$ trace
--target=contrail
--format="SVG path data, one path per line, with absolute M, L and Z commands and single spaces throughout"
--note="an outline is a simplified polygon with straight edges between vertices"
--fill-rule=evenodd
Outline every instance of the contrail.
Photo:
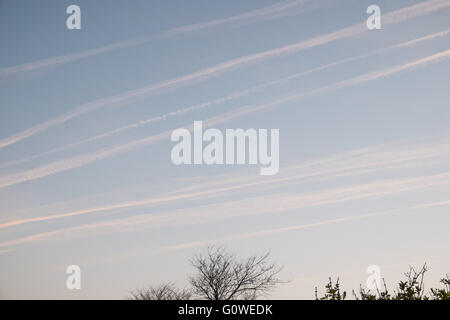
M 193 192 L 191 190 L 179 189 L 176 193 L 168 194 L 157 197 L 125 202 L 85 209 L 68 212 L 60 214 L 21 219 L 10 221 L 0 224 L 0 229 L 35 222 L 39 222 L 118 209 L 124 209 L 192 199 L 197 199 L 208 196 L 238 191 L 260 186 L 264 186 L 296 181 L 302 181 L 326 177 L 331 178 L 344 175 L 355 175 L 396 168 L 408 166 L 408 162 L 416 162 L 423 166 L 423 160 L 428 159 L 428 164 L 432 158 L 437 158 L 448 155 L 450 151 L 448 141 L 439 144 L 428 147 L 418 147 L 404 149 L 397 147 L 392 151 L 381 151 L 377 148 L 365 148 L 338 155 L 330 156 L 301 165 L 296 165 L 287 169 L 284 176 L 265 180 L 258 179 L 252 181 L 251 177 L 246 177 L 242 180 L 225 181 L 222 185 L 216 186 L 209 184 L 202 185 L 202 190 Z M 327 167 L 326 163 L 332 163 L 332 167 Z M 336 164 L 340 159 L 343 165 Z M 302 204 L 307 203 L 305 198 Z M 387 185 L 382 185 L 384 190 Z M 366 156 L 361 158 L 361 154 Z
M 0 250 L 0 254 L 2 254 L 10 252 L 16 250 L 12 248 L 10 249 Z
M 433 55 L 414 61 L 401 65 L 379 71 L 374 72 L 343 81 L 311 91 L 303 93 L 290 95 L 277 100 L 272 101 L 268 103 L 254 107 L 249 113 L 271 109 L 285 103 L 297 101 L 303 98 L 318 95 L 333 90 L 345 88 L 360 84 L 365 82 L 379 79 L 387 77 L 399 72 L 425 66 L 430 63 L 438 63 L 447 60 L 450 56 L 450 49 L 449 49 Z
M 155 228 L 179 226 L 210 222 L 252 215 L 275 214 L 302 209 L 347 202 L 357 200 L 395 195 L 401 193 L 450 184 L 450 174 L 440 174 L 435 176 L 389 181 L 377 182 L 333 189 L 323 191 L 300 194 L 278 194 L 274 196 L 263 194 L 253 197 L 231 201 L 227 200 L 220 202 L 188 208 L 158 212 L 153 212 L 149 214 L 141 214 L 131 217 L 123 218 L 79 226 L 63 230 L 80 231 L 105 229 L 109 232 L 135 231 L 145 228 Z
M 382 216 L 401 212 L 405 211 L 431 207 L 450 205 L 450 201 L 443 201 L 441 202 L 429 203 L 421 205 L 412 206 L 404 208 L 372 213 L 361 215 L 350 216 L 339 218 L 321 221 L 314 223 L 276 228 L 253 232 L 237 234 L 208 240 L 197 241 L 164 247 L 165 250 L 176 250 L 206 245 L 211 243 L 234 240 L 246 239 L 250 238 L 261 237 L 293 231 L 330 224 L 349 221 Z
M 233 24 L 232 26 L 241 25 L 279 18 L 288 15 L 298 14 L 305 11 L 299 6 L 312 0 L 288 0 L 272 5 L 237 15 L 221 19 L 174 28 L 161 33 L 150 36 L 137 38 L 96 48 L 80 52 L 41 60 L 5 68 L 0 69 L 0 77 L 8 76 L 23 72 L 27 72 L 39 69 L 58 65 L 79 60 L 88 57 L 120 49 L 141 45 L 149 42 L 155 39 L 161 38 L 165 38 L 173 36 L 201 30 L 214 28 L 222 25 Z
M 0 148 L 5 147 L 18 142 L 50 128 L 58 126 L 73 118 L 89 112 L 134 98 L 159 91 L 165 89 L 173 88 L 209 78 L 233 70 L 271 58 L 295 53 L 307 49 L 323 45 L 338 40 L 358 35 L 367 31 L 365 24 L 358 24 L 334 32 L 296 43 L 278 48 L 234 59 L 199 71 L 188 75 L 175 78 L 141 88 L 133 90 L 114 96 L 100 99 L 84 104 L 65 114 L 49 120 L 0 141 Z M 431 0 L 418 4 L 389 13 L 384 15 L 384 26 L 402 22 L 407 20 L 445 8 L 450 6 L 450 0 Z
M 307 92 L 288 96 L 264 104 L 253 106 L 245 106 L 236 110 L 231 111 L 209 119 L 204 122 L 204 127 L 208 127 L 225 122 L 229 120 L 265 110 L 271 109 L 285 103 L 302 100 L 302 98 L 321 94 L 333 90 L 345 88 L 352 86 L 386 77 L 399 72 L 427 65 L 429 63 L 435 63 L 446 60 L 450 57 L 450 49 L 449 49 L 424 58 L 401 65 L 370 73 Z M 0 188 L 6 187 L 20 183 L 37 179 L 50 175 L 76 168 L 113 156 L 147 145 L 169 138 L 172 131 L 169 130 L 164 132 L 117 146 L 75 157 L 61 160 L 39 167 L 6 176 L 0 179 Z M 190 125 L 185 127 L 191 127 L 191 123 Z
M 212 21 L 188 25 L 172 29 L 162 33 L 162 36 L 172 36 L 194 31 L 214 28 L 222 25 L 241 26 L 253 23 L 276 19 L 290 15 L 296 15 L 308 11 L 307 8 L 302 5 L 312 2 L 312 4 L 317 4 L 317 1 L 305 0 L 291 0 L 281 2 L 259 9 L 238 15 Z M 324 1 L 314 8 L 315 9 L 320 8 L 326 5 L 334 4 L 333 1 Z
M 356 215 L 320 221 L 315 223 L 290 226 L 285 227 L 268 229 L 260 231 L 244 233 L 227 236 L 206 240 L 185 243 L 164 247 L 163 250 L 176 250 L 199 246 L 203 246 L 207 244 L 217 242 L 237 240 L 257 237 L 261 237 L 304 229 L 314 227 L 335 223 L 388 215 L 401 212 L 433 207 L 450 205 L 450 201 L 446 201 L 434 202 L 411 206 L 403 208 L 370 213 L 361 215 Z M 0 242 L 0 247 L 8 247 L 41 241 L 58 239 L 66 235 L 71 232 L 76 231 L 81 228 L 86 228 L 86 226 L 82 227 L 77 227 L 35 234 L 33 235 L 16 239 Z
M 245 90 L 211 101 L 184 108 L 158 116 L 139 121 L 135 123 L 117 128 L 113 130 L 70 144 L 66 145 L 28 157 L 0 164 L 0 168 L 4 168 L 40 158 L 54 153 L 66 150 L 115 135 L 152 123 L 168 119 L 168 118 L 181 115 L 189 112 L 196 111 L 242 97 L 258 91 L 296 79 L 308 75 L 331 68 L 338 65 L 380 54 L 385 53 L 391 50 L 415 45 L 421 42 L 431 40 L 448 35 L 450 33 L 450 29 L 449 29 L 415 39 L 403 42 L 386 48 L 382 48 L 365 54 L 344 59 L 305 71 L 297 73 L 278 79 L 270 81 L 257 85 Z
M 315 181 L 333 178 L 351 176 L 376 172 L 382 170 L 390 170 L 400 168 L 413 168 L 424 165 L 425 159 L 428 166 L 445 163 L 443 161 L 433 160 L 433 158 L 446 157 L 450 156 L 450 147 L 449 140 L 429 147 L 424 147 L 409 149 L 403 149 L 398 146 L 394 147 L 394 145 L 369 147 L 327 157 L 297 165 L 291 166 L 281 172 L 275 177 L 268 180 L 262 180 L 257 176 L 257 183 L 254 183 L 255 177 L 249 174 L 227 179 L 223 178 L 218 181 L 209 181 L 205 183 L 197 183 L 193 186 L 176 190 L 166 194 L 169 195 L 191 192 L 199 189 L 211 189 L 215 187 L 221 187 L 233 184 L 239 184 L 236 188 L 245 188 L 277 183 L 287 183 L 295 181 Z M 387 148 L 393 149 L 396 151 L 386 151 Z
M 131 40 L 112 44 L 101 47 L 88 50 L 81 52 L 50 58 L 32 62 L 0 69 L 0 78 L 13 75 L 20 73 L 27 72 L 44 68 L 59 65 L 66 63 L 76 61 L 88 57 L 128 47 L 135 46 L 145 43 L 149 41 L 155 37 L 148 37 L 146 38 L 138 38 Z

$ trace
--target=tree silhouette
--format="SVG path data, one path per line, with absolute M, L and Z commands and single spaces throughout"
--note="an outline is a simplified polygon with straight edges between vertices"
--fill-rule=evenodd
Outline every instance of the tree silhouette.
M 235 254 L 227 252 L 225 248 L 220 246 L 212 246 L 207 248 L 206 254 L 196 254 L 189 260 L 196 272 L 188 279 L 191 287 L 181 289 L 171 282 L 163 283 L 157 286 L 153 286 L 131 292 L 128 299 L 135 300 L 186 300 L 195 299 L 218 300 L 254 300 L 269 293 L 278 284 L 283 282 L 277 277 L 282 268 L 269 260 L 270 252 L 259 255 L 253 255 L 244 259 L 238 259 Z M 427 295 L 424 283 L 425 275 L 428 269 L 425 263 L 418 271 L 411 266 L 404 279 L 399 281 L 396 287 L 391 294 L 383 278 L 383 288 L 377 288 L 373 291 L 364 289 L 360 284 L 358 293 L 352 290 L 353 295 L 356 300 L 450 300 L 450 276 L 448 275 L 439 281 L 445 286 L 441 288 L 431 288 Z M 317 287 L 315 289 L 315 300 L 346 300 L 347 292 L 342 290 L 339 277 L 334 284 L 331 276 L 325 286 L 325 294 L 319 298 Z
M 268 261 L 270 252 L 260 255 L 254 255 L 242 260 L 238 260 L 234 254 L 229 253 L 222 247 L 208 247 L 207 255 L 195 255 L 190 261 L 192 266 L 196 269 L 197 273 L 190 278 L 190 284 L 192 285 L 194 293 L 201 299 L 214 300 L 233 300 L 238 299 L 255 300 L 259 295 L 264 295 L 271 291 L 276 284 L 282 282 L 276 277 L 281 270 L 275 263 Z
M 192 292 L 187 289 L 178 289 L 173 282 L 167 282 L 169 283 L 164 283 L 157 286 L 141 289 L 135 291 L 130 293 L 129 299 L 134 300 L 188 300 L 192 298 Z

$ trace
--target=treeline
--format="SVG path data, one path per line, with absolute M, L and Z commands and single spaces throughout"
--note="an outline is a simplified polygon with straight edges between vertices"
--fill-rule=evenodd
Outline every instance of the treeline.
M 424 279 L 425 275 L 428 270 L 425 263 L 422 268 L 418 271 L 411 267 L 409 271 L 405 274 L 405 279 L 399 281 L 395 289 L 391 293 L 388 289 L 385 280 L 383 279 L 381 288 L 377 288 L 373 290 L 366 290 L 360 284 L 358 291 L 352 290 L 353 298 L 357 300 L 450 300 L 450 277 L 447 275 L 439 281 L 444 286 L 441 288 L 432 288 L 427 292 L 425 288 Z M 334 284 L 330 277 L 329 280 L 325 287 L 325 292 L 323 296 L 319 298 L 317 287 L 315 291 L 315 298 L 318 300 L 345 300 L 347 297 L 347 292 L 342 290 L 338 278 Z
M 253 255 L 244 259 L 238 259 L 235 254 L 229 253 L 222 247 L 208 247 L 206 254 L 196 254 L 189 261 L 195 272 L 189 279 L 189 287 L 179 288 L 171 282 L 136 290 L 130 293 L 127 299 L 138 300 L 253 300 L 267 296 L 278 284 L 286 282 L 279 279 L 278 276 L 282 268 L 269 260 L 270 252 L 259 255 Z M 399 281 L 395 289 L 390 292 L 383 278 L 381 287 L 374 290 L 366 290 L 361 285 L 357 291 L 352 290 L 352 297 L 357 300 L 450 300 L 450 279 L 448 275 L 440 280 L 443 288 L 432 288 L 426 292 L 424 281 L 425 274 L 428 270 L 426 264 L 418 271 L 411 267 L 405 275 L 405 279 Z M 348 298 L 347 292 L 341 289 L 339 278 L 335 282 L 330 278 L 325 286 L 323 296 L 319 296 L 317 286 L 315 290 L 315 299 L 320 300 L 344 300 Z

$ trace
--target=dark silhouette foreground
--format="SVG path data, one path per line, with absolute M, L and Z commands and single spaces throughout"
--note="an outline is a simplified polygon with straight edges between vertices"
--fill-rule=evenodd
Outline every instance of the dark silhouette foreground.
M 391 293 L 388 289 L 385 281 L 383 278 L 383 288 L 378 288 L 374 291 L 366 290 L 360 285 L 359 292 L 351 291 L 356 300 L 450 300 L 450 278 L 448 275 L 439 281 L 445 286 L 439 289 L 437 288 L 431 288 L 428 294 L 425 289 L 424 282 L 424 278 L 425 274 L 428 270 L 425 263 L 419 271 L 417 271 L 411 266 L 410 269 L 405 275 L 405 280 L 401 280 L 397 285 L 397 288 Z M 317 288 L 316 289 L 315 296 L 317 300 L 345 300 L 347 296 L 346 291 L 342 291 L 340 286 L 339 277 L 334 284 L 330 277 L 325 289 L 325 295 L 319 298 Z
M 197 254 L 190 259 L 190 263 L 196 272 L 189 279 L 190 287 L 181 289 L 171 282 L 135 291 L 130 294 L 129 298 L 135 300 L 188 300 L 192 299 L 207 300 L 254 300 L 271 292 L 276 285 L 283 282 L 277 277 L 282 268 L 274 262 L 269 261 L 270 252 L 259 255 L 253 255 L 245 259 L 239 259 L 233 254 L 226 251 L 223 247 L 213 246 L 208 248 L 206 254 Z M 432 288 L 427 292 L 424 285 L 424 276 L 428 270 L 425 263 L 422 268 L 418 271 L 411 267 L 405 275 L 405 280 L 400 280 L 393 292 L 389 291 L 384 280 L 381 288 L 377 288 L 373 291 L 364 289 L 361 285 L 358 291 L 352 290 L 353 297 L 357 300 L 450 300 L 450 279 L 448 275 L 440 280 L 444 288 Z M 325 287 L 325 294 L 320 298 L 316 287 L 315 294 L 316 300 L 346 300 L 347 292 L 342 290 L 338 278 L 334 284 L 331 277 Z
M 194 299 L 217 300 L 235 300 L 239 299 L 252 300 L 269 293 L 277 284 L 281 282 L 277 277 L 282 268 L 277 266 L 277 264 L 269 261 L 270 251 L 261 255 L 253 255 L 245 259 L 239 259 L 233 254 L 228 252 L 222 247 L 208 247 L 206 254 L 200 254 L 196 255 L 190 260 L 190 264 L 194 267 L 195 272 L 189 279 L 190 289 L 177 289 L 173 283 L 167 283 L 154 287 L 139 290 L 132 292 L 130 298 L 137 300 L 181 300 Z

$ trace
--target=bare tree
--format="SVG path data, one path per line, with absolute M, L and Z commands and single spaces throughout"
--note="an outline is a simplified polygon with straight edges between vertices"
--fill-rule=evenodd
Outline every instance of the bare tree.
M 192 298 L 192 291 L 185 289 L 180 289 L 175 286 L 174 283 L 168 282 L 170 283 L 164 283 L 157 286 L 141 289 L 130 293 L 130 299 L 133 300 L 188 300 Z
M 259 296 L 264 295 L 271 291 L 275 285 L 281 282 L 277 277 L 282 268 L 277 266 L 276 263 L 268 261 L 270 252 L 260 255 L 255 255 L 243 260 L 238 260 L 235 255 L 229 253 L 222 247 L 208 247 L 206 255 L 196 255 L 190 260 L 191 264 L 198 273 L 189 279 L 194 292 L 199 298 L 211 300 L 232 300 L 241 299 L 254 300 Z

